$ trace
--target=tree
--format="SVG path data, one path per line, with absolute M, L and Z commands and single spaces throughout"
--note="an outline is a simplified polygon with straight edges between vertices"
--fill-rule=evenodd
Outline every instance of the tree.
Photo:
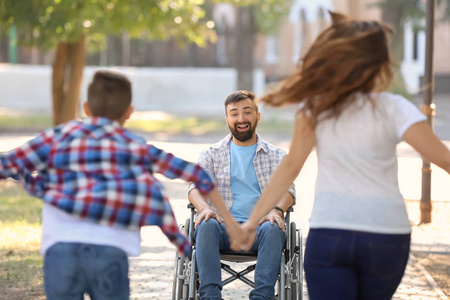
M 412 21 L 413 27 L 416 31 L 423 29 L 423 21 L 425 17 L 425 6 L 423 0 L 383 0 L 374 3 L 374 5 L 380 7 L 382 10 L 382 20 L 392 26 L 395 33 L 393 39 L 392 47 L 394 55 L 394 61 L 399 64 L 403 58 L 403 50 L 404 22 L 407 20 Z M 440 17 L 440 21 L 450 20 L 450 0 L 437 0 L 438 7 L 444 10 Z
M 407 19 L 412 21 L 416 31 L 422 27 L 422 22 L 426 13 L 427 16 L 426 20 L 427 32 L 426 60 L 425 73 L 425 100 L 423 107 L 427 112 L 428 121 L 432 127 L 433 114 L 434 108 L 430 105 L 432 104 L 433 70 L 432 62 L 433 52 L 433 44 L 434 40 L 433 36 L 434 30 L 435 9 L 436 0 L 427 0 L 426 8 L 431 10 L 426 12 L 422 1 L 416 0 L 407 1 L 393 0 L 384 0 L 376 4 L 382 7 L 382 15 L 384 21 L 392 24 L 397 31 L 400 37 L 394 40 L 394 53 L 398 53 L 394 57 L 402 61 L 403 39 L 402 23 Z M 431 176 L 430 161 L 423 157 L 422 170 L 422 195 L 420 209 L 420 224 L 431 222 L 431 213 L 432 209 L 431 198 Z M 443 8 L 439 17 L 444 21 L 450 19 L 450 0 L 437 0 L 438 7 Z
M 132 38 L 165 39 L 175 37 L 182 42 L 194 42 L 200 45 L 205 44 L 207 40 L 213 39 L 216 35 L 201 20 L 204 16 L 204 12 L 201 6 L 205 0 L 36 0 L 30 1 L 0 0 L 0 24 L 2 32 L 7 32 L 11 26 L 15 25 L 23 35 L 20 43 L 56 50 L 52 73 L 53 120 L 54 125 L 74 119 L 78 116 L 79 95 L 85 61 L 86 43 L 95 44 L 101 47 L 105 47 L 105 41 L 108 34 L 119 34 L 125 32 Z
M 237 6 L 236 31 L 237 35 L 236 44 L 236 67 L 238 75 L 237 84 L 237 89 L 253 90 L 253 75 L 254 63 L 253 58 L 255 42 L 257 33 L 266 35 L 276 33 L 279 28 L 284 16 L 288 13 L 292 3 L 292 0 L 267 0 L 263 1 L 257 0 L 214 0 L 215 2 L 230 3 Z

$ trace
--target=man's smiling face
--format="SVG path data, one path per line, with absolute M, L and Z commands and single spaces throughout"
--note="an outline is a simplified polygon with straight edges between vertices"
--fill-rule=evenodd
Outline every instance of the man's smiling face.
M 260 119 L 260 113 L 257 111 L 256 104 L 251 100 L 247 98 L 240 101 L 234 103 L 230 103 L 227 107 L 227 112 L 226 121 L 231 132 L 233 136 L 237 141 L 241 142 L 245 142 L 249 141 L 255 137 L 255 133 L 257 125 Z

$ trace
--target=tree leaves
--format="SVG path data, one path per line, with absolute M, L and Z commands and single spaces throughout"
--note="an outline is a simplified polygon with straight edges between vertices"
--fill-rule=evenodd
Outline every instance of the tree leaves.
M 423 0 L 382 0 L 376 2 L 370 5 L 378 6 L 383 9 L 401 9 L 403 17 L 402 16 L 402 21 L 405 21 L 407 19 L 412 22 L 415 31 L 423 30 L 424 25 L 424 20 L 426 12 L 426 6 Z M 450 21 L 450 0 L 437 0 L 436 11 L 436 19 L 441 22 Z
M 24 38 L 18 41 L 22 44 L 34 45 L 45 48 L 54 48 L 59 42 L 64 41 L 75 42 L 84 32 L 91 41 L 105 46 L 104 40 L 108 34 L 119 34 L 126 31 L 131 38 L 166 39 L 174 37 L 181 41 L 189 40 L 198 44 L 203 44 L 207 41 L 215 38 L 214 31 L 206 26 L 205 14 L 202 5 L 205 0 L 63 0 L 36 0 L 30 1 L 0 0 L 0 21 L 2 32 L 7 32 L 11 26 L 15 25 L 21 32 L 25 32 Z
M 227 3 L 239 6 L 253 6 L 254 8 L 255 21 L 258 32 L 267 35 L 274 34 L 279 30 L 283 17 L 287 15 L 292 4 L 294 0 L 263 0 L 265 1 L 257 0 L 212 0 L 215 2 L 223 3 Z

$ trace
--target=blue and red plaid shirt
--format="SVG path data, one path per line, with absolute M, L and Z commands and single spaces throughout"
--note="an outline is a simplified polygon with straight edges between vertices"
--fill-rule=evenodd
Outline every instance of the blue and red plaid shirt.
M 145 225 L 158 225 L 171 242 L 175 244 L 183 255 L 189 253 L 190 246 L 185 236 L 180 232 L 168 199 L 163 193 L 163 185 L 152 176 L 155 171 L 171 179 L 178 178 L 194 183 L 201 193 L 206 195 L 214 188 L 214 184 L 207 173 L 198 165 L 184 160 L 146 143 L 144 139 L 121 127 L 119 123 L 105 118 L 94 117 L 79 121 L 72 121 L 45 131 L 22 146 L 0 156 L 0 179 L 10 177 L 21 180 L 29 193 L 58 208 L 72 215 L 105 225 L 131 229 L 135 229 Z

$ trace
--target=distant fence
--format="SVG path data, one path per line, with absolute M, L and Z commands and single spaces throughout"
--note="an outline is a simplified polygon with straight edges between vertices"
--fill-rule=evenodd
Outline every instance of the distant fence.
M 95 71 L 102 69 L 107 69 L 123 73 L 130 78 L 133 88 L 133 105 L 136 111 L 163 111 L 169 113 L 201 116 L 206 115 L 224 115 L 224 109 L 223 104 L 226 97 L 236 89 L 237 73 L 236 69 L 212 68 L 146 68 L 124 67 L 89 67 L 85 67 L 80 97 L 81 103 L 86 100 L 87 87 Z M 51 66 L 18 65 L 0 64 L 0 107 L 4 108 L 24 110 L 28 111 L 51 112 L 52 103 L 51 96 Z M 254 70 L 254 92 L 258 95 L 263 94 L 265 87 L 265 77 L 263 69 Z

